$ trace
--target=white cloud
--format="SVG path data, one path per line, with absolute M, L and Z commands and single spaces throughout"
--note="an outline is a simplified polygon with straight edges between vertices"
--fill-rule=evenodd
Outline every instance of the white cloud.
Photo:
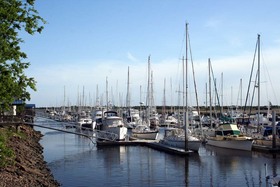
M 92 99 L 95 100 L 96 88 L 97 84 L 99 88 L 99 94 L 105 95 L 106 87 L 106 76 L 108 79 L 110 96 L 113 92 L 116 101 L 123 102 L 126 95 L 127 87 L 127 67 L 130 66 L 130 89 L 132 97 L 131 99 L 132 105 L 137 105 L 140 100 L 140 85 L 142 88 L 142 101 L 145 101 L 147 82 L 147 66 L 146 58 L 136 64 L 131 64 L 131 61 L 125 62 L 110 60 L 101 60 L 79 64 L 79 63 L 68 65 L 57 64 L 52 66 L 38 68 L 33 72 L 37 72 L 34 76 L 38 83 L 38 93 L 32 93 L 32 101 L 40 106 L 61 104 L 63 100 L 63 90 L 65 85 L 67 97 L 73 105 L 77 102 L 78 92 L 82 92 L 84 86 L 87 98 L 91 95 Z M 212 66 L 217 82 L 218 90 L 220 90 L 221 78 L 221 73 L 223 73 L 224 83 L 223 89 L 224 97 L 224 105 L 236 104 L 241 78 L 243 81 L 243 101 L 245 98 L 245 93 L 247 89 L 253 58 L 253 54 L 247 53 L 226 57 L 218 59 L 211 59 Z M 164 79 L 166 79 L 166 101 L 167 105 L 171 105 L 171 99 L 173 105 L 177 105 L 179 84 L 182 91 L 182 63 L 180 59 L 168 59 L 155 63 L 151 62 L 151 68 L 153 72 L 154 84 L 154 93 L 155 103 L 160 106 L 163 102 Z M 262 104 L 266 104 L 268 99 L 274 104 L 279 104 L 275 95 L 280 93 L 279 85 L 277 85 L 280 56 L 278 54 L 280 47 L 268 49 L 264 51 L 262 57 L 262 63 L 265 63 L 265 68 L 261 69 L 269 72 L 269 76 L 262 73 L 261 77 L 264 83 L 275 82 L 270 84 L 276 88 L 269 89 L 263 83 L 262 90 Z M 208 81 L 208 59 L 201 59 L 194 61 L 194 66 L 200 105 L 205 101 L 205 85 Z M 193 82 L 191 68 L 191 64 L 189 61 L 189 85 L 190 95 L 192 102 L 189 103 L 195 104 L 194 99 Z M 119 95 L 122 95 L 122 101 L 120 101 Z
M 129 52 L 127 52 L 127 58 L 133 62 L 138 62 L 138 59 L 135 57 Z

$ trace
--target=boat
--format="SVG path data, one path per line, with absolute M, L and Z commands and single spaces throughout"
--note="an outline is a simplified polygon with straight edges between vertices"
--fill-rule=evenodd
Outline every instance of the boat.
M 184 151 L 190 150 L 196 152 L 198 152 L 202 142 L 199 138 L 196 137 L 191 134 L 192 133 L 190 129 L 189 128 L 189 114 L 188 107 L 189 109 L 188 102 L 188 89 L 186 89 L 185 94 L 185 98 L 186 98 L 185 102 L 184 121 L 183 119 L 184 124 L 182 128 L 166 128 L 165 131 L 163 139 L 159 142 L 166 145 L 177 148 L 182 149 L 186 150 Z M 186 25 L 186 44 L 188 43 L 188 22 Z M 186 88 L 188 88 L 187 83 L 188 85 L 187 75 L 187 71 L 185 72 L 186 74 L 185 79 Z M 187 59 L 189 58 L 186 58 L 186 71 L 188 63 Z M 189 45 L 186 45 L 186 55 L 187 57 L 187 46 Z M 184 63 L 184 58 L 183 61 Z
M 215 129 L 215 136 L 213 137 L 207 137 L 207 145 L 209 145 L 224 148 L 233 149 L 250 151 L 252 150 L 253 140 L 252 138 L 241 134 L 236 124 L 226 123 L 222 124 L 220 124 L 220 126 Z
M 174 116 L 170 115 L 164 116 L 166 115 L 162 116 L 162 119 L 160 123 L 160 127 L 176 127 L 178 125 L 178 121 Z
M 104 117 L 103 115 L 102 121 L 101 130 L 116 134 L 117 136 L 116 140 L 125 140 L 125 139 L 127 135 L 127 131 L 128 131 L 124 124 L 123 119 L 123 118 L 117 115 L 119 114 L 115 111 L 109 110 L 111 111 L 108 111 L 104 112 Z
M 83 111 L 78 115 L 78 119 L 76 123 L 76 127 L 79 129 L 88 129 L 92 130 L 95 129 L 95 125 L 96 126 L 94 122 L 93 124 L 93 121 L 90 115 L 89 115 L 84 111 Z
M 124 115 L 126 119 L 125 118 L 125 123 L 127 127 L 128 128 L 132 129 L 136 127 L 137 125 L 142 123 L 142 119 L 140 118 L 140 114 L 139 110 L 131 108 L 124 114 Z
M 191 135 L 191 132 L 188 128 L 188 132 L 187 139 L 185 137 L 185 130 L 181 128 L 167 128 L 165 129 L 164 138 L 159 142 L 169 146 L 181 149 L 185 149 L 185 144 L 187 140 L 188 148 L 190 150 L 195 152 L 199 152 L 198 151 L 201 145 L 201 140 L 196 137 Z
M 269 147 L 273 146 L 273 126 L 261 126 L 260 128 L 260 132 L 253 132 L 251 135 L 251 136 L 254 140 L 254 145 L 257 145 Z M 280 148 L 280 123 L 279 121 L 275 127 L 275 146 L 278 148 Z
M 105 111 L 105 109 L 96 109 L 93 114 L 93 124 L 94 124 L 96 129 L 99 130 L 100 130 L 101 127 L 100 126 L 102 125 L 102 121 L 103 115 Z
M 156 140 L 158 136 L 159 131 L 157 130 L 159 129 L 151 129 L 145 124 L 141 124 L 137 125 L 134 129 L 132 129 L 131 137 L 139 139 L 152 140 Z

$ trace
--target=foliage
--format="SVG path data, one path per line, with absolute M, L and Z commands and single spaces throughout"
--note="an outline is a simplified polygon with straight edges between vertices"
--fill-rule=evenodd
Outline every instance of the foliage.
M 7 166 L 9 164 L 13 164 L 13 163 L 15 156 L 15 155 L 12 149 L 6 146 L 7 141 L 8 141 L 11 136 L 16 135 L 14 131 L 11 129 L 1 128 L 0 131 L 0 168 Z
M 7 110 L 13 101 L 18 100 L 24 100 L 22 101 L 30 100 L 30 94 L 27 89 L 30 88 L 36 92 L 36 82 L 34 78 L 30 78 L 25 75 L 24 70 L 29 67 L 30 63 L 23 60 L 27 58 L 27 55 L 21 51 L 20 44 L 24 42 L 19 36 L 19 32 L 26 32 L 31 35 L 36 33 L 40 33 L 43 29 L 43 24 L 45 24 L 45 20 L 38 15 L 38 11 L 34 7 L 35 0 L 0 0 L 0 102 L 2 105 L 0 112 L 3 112 L 3 110 Z

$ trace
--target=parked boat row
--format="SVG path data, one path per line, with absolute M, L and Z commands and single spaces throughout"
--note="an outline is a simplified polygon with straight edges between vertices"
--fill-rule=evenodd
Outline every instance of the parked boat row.
M 212 117 L 212 104 L 210 99 L 210 116 L 201 116 L 199 111 L 194 111 L 188 104 L 188 89 L 184 90 L 185 100 L 183 112 L 174 113 L 170 115 L 166 115 L 166 110 L 160 116 L 155 109 L 153 98 L 153 77 L 150 68 L 150 55 L 148 61 L 148 76 L 147 103 L 145 107 L 141 105 L 141 111 L 131 108 L 129 100 L 129 68 L 128 71 L 128 76 L 127 107 L 125 112 L 117 112 L 112 110 L 104 111 L 106 110 L 99 111 L 99 118 L 94 117 L 94 120 L 88 116 L 79 114 L 76 123 L 78 128 L 88 128 L 93 129 L 98 128 L 99 130 L 108 131 L 116 134 L 119 141 L 124 140 L 128 137 L 128 128 L 132 128 L 131 135 L 132 138 L 145 139 L 157 139 L 158 135 L 158 127 L 166 128 L 166 132 L 161 142 L 167 145 L 182 148 L 192 149 L 197 152 L 202 141 L 205 141 L 208 145 L 225 148 L 251 151 L 253 144 L 266 145 L 272 142 L 272 139 L 267 138 L 273 133 L 265 135 L 261 130 L 261 127 L 264 128 L 272 127 L 272 122 L 259 113 L 253 116 L 242 113 L 234 113 L 237 115 L 227 115 L 220 111 L 220 119 Z M 211 99 L 211 78 L 209 73 L 209 96 Z M 279 141 L 279 131 L 277 129 L 276 134 L 276 145 Z M 209 72 L 213 72 L 211 63 L 209 58 Z M 188 73 L 186 70 L 185 81 L 187 89 L 187 82 Z M 186 57 L 185 67 L 189 66 Z M 261 39 L 258 34 L 258 45 Z M 186 45 L 186 54 L 188 54 L 187 49 L 189 45 Z M 186 31 L 188 30 L 187 25 L 186 23 Z M 186 38 L 189 34 L 186 32 Z

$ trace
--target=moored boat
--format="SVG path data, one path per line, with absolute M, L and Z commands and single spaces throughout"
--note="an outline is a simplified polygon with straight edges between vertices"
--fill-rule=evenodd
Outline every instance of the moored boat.
M 88 129 L 92 130 L 95 129 L 95 125 L 97 124 L 93 123 L 93 121 L 90 115 L 84 111 L 82 111 L 78 116 L 77 122 L 76 123 L 76 127 L 79 129 Z
M 198 152 L 199 149 L 201 145 L 201 141 L 197 138 L 194 136 L 192 136 L 190 130 L 188 133 L 187 138 L 185 138 L 185 130 L 180 128 L 166 128 L 165 131 L 164 137 L 160 142 L 169 146 L 182 149 L 185 149 L 185 144 L 187 140 L 188 148 L 188 149 L 193 151 Z
M 152 140 L 156 140 L 158 136 L 159 131 L 156 129 L 150 129 L 147 125 L 143 124 L 144 125 L 140 124 L 142 125 L 138 125 L 133 129 L 132 130 L 131 136 L 134 138 L 141 139 Z
M 226 148 L 231 149 L 235 149 L 242 150 L 251 151 L 253 143 L 253 139 L 252 138 L 241 134 L 236 124 L 222 124 L 216 129 L 215 130 L 215 136 L 213 137 L 207 137 L 207 144 L 210 145 L 218 147 Z
M 118 115 L 116 111 L 107 111 L 103 113 L 105 114 L 104 115 L 102 119 L 102 125 L 101 130 L 113 133 L 117 135 L 117 140 L 123 140 L 126 138 L 127 134 L 127 127 L 125 127 L 123 120 L 123 118 L 119 116 Z

